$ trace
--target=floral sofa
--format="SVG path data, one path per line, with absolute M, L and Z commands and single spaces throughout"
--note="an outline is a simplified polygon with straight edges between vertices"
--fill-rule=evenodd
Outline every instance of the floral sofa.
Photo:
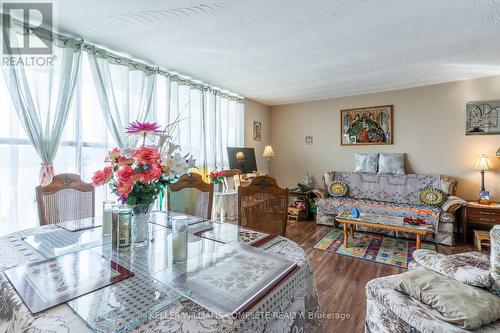
M 344 182 L 348 187 L 348 195 L 343 197 L 328 197 L 324 195 L 317 203 L 318 211 L 316 220 L 318 224 L 336 225 L 335 217 L 343 211 L 350 211 L 353 207 L 357 207 L 363 212 L 385 215 L 408 217 L 419 217 L 432 224 L 435 231 L 434 236 L 428 235 L 424 240 L 431 241 L 447 245 L 454 245 L 454 233 L 456 229 L 455 211 L 467 202 L 454 196 L 457 183 L 454 179 L 441 175 L 405 174 L 407 175 L 354 172 L 328 172 L 323 176 L 325 191 L 333 181 Z M 426 187 L 430 187 L 440 189 L 448 195 L 446 202 L 440 207 L 425 206 L 421 204 L 419 195 L 421 190 Z M 387 230 L 370 230 L 369 228 L 357 226 L 358 230 L 369 231 L 410 238 L 415 236 L 409 234 Z
M 471 332 L 483 333 L 490 332 L 500 332 L 500 320 L 480 327 L 472 331 L 466 330 L 448 322 L 439 319 L 433 314 L 434 310 L 401 292 L 395 290 L 401 278 L 401 274 L 374 279 L 368 282 L 366 288 L 367 305 L 365 323 L 365 332 L 374 333 L 409 332 L 454 332 L 458 333 Z M 469 285 L 479 282 L 477 277 L 481 277 L 480 271 L 487 272 L 491 283 L 488 291 L 499 296 L 500 286 L 500 225 L 496 225 L 490 232 L 491 244 L 490 260 L 486 254 L 471 252 L 445 256 L 436 254 L 432 256 L 425 256 L 425 250 L 416 250 L 413 257 L 423 254 L 424 267 L 456 280 L 466 279 Z M 442 256 L 447 259 L 440 263 L 429 259 Z M 419 265 L 413 262 L 409 269 L 414 269 Z M 468 267 L 466 274 L 464 267 Z

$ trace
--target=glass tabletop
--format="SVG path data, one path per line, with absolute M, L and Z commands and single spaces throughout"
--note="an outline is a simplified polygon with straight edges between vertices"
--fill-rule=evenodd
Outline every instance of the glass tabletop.
M 98 251 L 104 256 L 114 261 L 133 272 L 134 276 L 128 279 L 93 292 L 75 299 L 67 303 L 92 329 L 98 332 L 124 332 L 146 320 L 182 297 L 178 290 L 153 278 L 154 274 L 173 266 L 175 258 L 173 232 L 167 228 L 152 224 L 150 224 L 150 241 L 147 246 L 137 247 L 132 246 L 129 250 L 121 252 L 113 250 L 110 243 L 97 248 L 93 251 Z M 201 255 L 216 252 L 223 244 L 192 235 L 196 228 L 189 229 L 186 246 L 188 267 L 194 269 L 202 264 Z M 206 222 L 205 227 L 210 226 L 211 223 Z
M 87 324 L 95 332 L 124 332 L 153 316 L 184 296 L 213 312 L 225 315 L 242 312 L 264 295 L 291 272 L 295 266 L 294 262 L 264 252 L 256 247 L 271 244 L 271 240 L 282 240 L 279 237 L 245 229 L 232 224 L 222 224 L 178 213 L 154 212 L 149 225 L 149 241 L 146 246 L 136 247 L 132 246 L 126 250 L 113 250 L 109 237 L 103 236 L 100 228 L 96 228 L 73 232 L 60 228 L 51 228 L 41 233 L 26 237 L 25 241 L 48 258 L 88 249 L 115 262 L 134 273 L 134 276 L 66 302 Z M 183 237 L 175 226 L 179 220 L 186 222 Z M 232 281 L 231 287 L 225 281 L 227 277 Z M 240 243 L 252 244 L 263 241 L 252 246 Z
M 71 231 L 61 228 L 57 228 L 53 229 L 50 229 L 44 232 L 28 236 L 23 240 L 47 258 L 51 258 L 74 252 L 77 252 L 82 250 L 100 246 L 104 244 L 111 244 L 111 236 L 102 236 L 102 228 L 95 228 L 78 231 Z
M 173 288 L 181 294 L 221 317 L 239 314 L 245 311 L 290 274 L 296 268 L 296 263 L 286 259 L 268 254 L 247 245 L 236 243 L 230 243 L 218 246 L 210 251 L 203 251 L 200 255 L 188 258 L 185 262 L 176 263 L 154 274 L 153 278 Z

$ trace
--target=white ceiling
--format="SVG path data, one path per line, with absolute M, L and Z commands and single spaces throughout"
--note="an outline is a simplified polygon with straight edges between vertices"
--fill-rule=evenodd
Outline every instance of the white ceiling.
M 55 3 L 59 30 L 78 34 L 91 41 L 230 90 L 269 105 L 274 105 L 409 87 L 476 77 L 500 74 L 500 0 L 212 0 L 140 0 L 65 0 Z

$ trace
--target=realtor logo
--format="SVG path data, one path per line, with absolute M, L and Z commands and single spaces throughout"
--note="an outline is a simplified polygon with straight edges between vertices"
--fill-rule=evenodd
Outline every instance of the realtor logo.
M 52 41 L 53 18 L 53 3 L 8 2 L 2 3 L 3 37 L 7 39 L 2 42 L 4 55 L 52 55 Z M 41 33 L 43 30 L 43 39 Z M 43 29 L 36 29 L 42 27 Z

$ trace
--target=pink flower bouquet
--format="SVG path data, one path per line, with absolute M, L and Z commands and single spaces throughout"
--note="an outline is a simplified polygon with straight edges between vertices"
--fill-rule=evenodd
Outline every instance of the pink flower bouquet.
M 118 196 L 120 201 L 129 205 L 149 204 L 153 203 L 165 186 L 195 166 L 195 160 L 189 155 L 180 156 L 180 147 L 171 143 L 170 138 L 156 123 L 147 123 L 133 122 L 126 129 L 128 134 L 138 135 L 159 135 L 158 145 L 146 146 L 144 141 L 139 147 L 123 150 L 115 148 L 109 152 L 105 161 L 108 165 L 102 170 L 96 171 L 92 179 L 92 183 L 95 187 L 108 184 L 114 193 Z

